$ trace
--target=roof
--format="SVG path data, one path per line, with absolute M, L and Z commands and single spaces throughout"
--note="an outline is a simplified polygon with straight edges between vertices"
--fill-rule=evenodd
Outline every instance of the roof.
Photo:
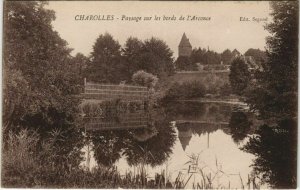
M 185 32 L 182 37 L 180 42 L 179 47 L 192 47 L 192 46 L 189 41 L 190 40 L 186 37 Z
M 192 137 L 192 133 L 191 128 L 187 128 L 189 129 L 186 131 L 178 130 L 178 137 L 182 146 L 182 147 L 185 152 L 186 147 L 188 146 L 190 141 Z

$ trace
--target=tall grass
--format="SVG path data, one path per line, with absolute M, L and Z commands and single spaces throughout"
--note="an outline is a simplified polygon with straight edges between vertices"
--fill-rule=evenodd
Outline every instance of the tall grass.
M 199 159 L 199 155 L 192 154 L 194 155 L 189 156 L 190 160 L 184 164 L 187 166 L 187 173 L 180 171 L 178 174 L 174 183 L 173 187 L 177 189 L 187 188 L 200 189 L 229 189 L 233 188 L 246 189 L 259 189 L 260 187 L 259 183 L 255 181 L 257 177 L 254 175 L 249 175 L 246 184 L 242 179 L 241 174 L 227 174 L 222 170 L 221 166 L 216 158 L 215 163 L 216 168 L 208 173 L 205 171 L 206 165 L 201 165 Z M 240 187 L 232 187 L 229 179 L 228 185 L 223 184 L 219 184 L 219 180 L 224 176 L 229 177 L 230 175 L 234 175 L 239 177 L 240 183 Z
M 3 185 L 12 186 L 19 183 L 25 186 L 32 186 L 32 182 L 34 182 L 34 171 L 36 168 L 36 162 L 34 158 L 36 153 L 35 149 L 39 139 L 37 133 L 33 131 L 26 130 L 22 130 L 19 134 L 15 134 L 9 131 L 7 142 L 4 143 L 6 148 L 2 147 L 2 177 L 1 175 Z

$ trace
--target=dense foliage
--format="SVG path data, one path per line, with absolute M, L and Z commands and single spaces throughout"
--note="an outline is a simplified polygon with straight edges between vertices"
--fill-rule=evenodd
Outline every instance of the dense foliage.
M 213 65 L 220 64 L 221 62 L 221 57 L 218 53 L 211 50 L 208 50 L 199 48 L 197 49 L 198 48 L 194 49 L 193 50 L 190 57 L 191 63 L 200 63 L 204 65 Z
M 232 87 L 233 92 L 239 95 L 242 95 L 244 91 L 247 87 L 249 82 L 250 82 L 251 77 L 249 69 L 247 65 L 242 57 L 236 57 L 232 62 L 230 69 L 229 80 Z
M 149 73 L 145 72 L 141 70 L 133 74 L 132 79 L 133 83 L 137 85 L 149 87 L 147 88 L 154 88 L 156 85 L 158 81 L 158 78 L 156 76 Z
M 97 39 L 93 47 L 93 50 L 91 54 L 91 62 L 87 68 L 87 76 L 88 80 L 101 83 L 118 83 L 123 80 L 126 80 L 126 75 L 125 70 L 126 68 L 122 61 L 121 54 L 121 47 L 119 43 L 115 40 L 113 38 L 110 34 L 106 33 L 104 35 L 100 35 Z
M 260 63 L 265 62 L 266 60 L 266 53 L 263 51 L 259 49 L 255 49 L 251 48 L 247 50 L 244 55 L 246 56 L 250 56 L 253 57 L 254 61 Z
M 261 71 L 256 71 L 254 80 L 251 81 L 246 93 L 247 101 L 252 109 L 259 111 L 261 117 L 269 119 L 273 124 L 268 124 L 261 125 L 256 133 L 243 148 L 247 152 L 256 155 L 253 166 L 256 175 L 261 175 L 262 182 L 267 183 L 274 188 L 296 188 L 297 169 L 297 124 L 296 120 L 297 112 L 297 99 L 298 95 L 297 91 L 298 55 L 298 2 L 294 1 L 286 1 L 282 2 L 271 2 L 273 21 L 265 27 L 272 34 L 267 39 L 267 59 L 263 62 Z
M 18 184 L 29 187 L 40 185 L 42 183 L 46 185 L 51 182 L 54 185 L 61 182 L 62 170 L 68 171 L 74 167 L 78 167 L 80 160 L 80 150 L 82 147 L 80 131 L 75 130 L 78 110 L 79 100 L 76 96 L 80 93 L 81 87 L 79 81 L 82 80 L 77 68 L 73 66 L 74 60 L 70 55 L 71 49 L 67 48 L 67 43 L 52 28 L 51 22 L 55 19 L 54 12 L 44 8 L 46 2 L 6 2 L 4 8 L 4 63 L 3 67 L 4 71 L 3 93 L 4 97 L 3 132 L 3 142 L 2 153 L 6 156 L 2 166 L 3 171 L 2 184 L 8 186 Z M 63 143 L 69 145 L 62 148 Z M 30 128 L 25 131 L 24 128 Z
M 98 37 L 93 47 L 93 51 L 91 54 L 91 61 L 86 70 L 85 75 L 88 80 L 101 83 L 115 83 L 126 82 L 130 84 L 133 74 L 140 70 L 143 70 L 148 73 L 161 77 L 170 75 L 174 72 L 173 63 L 173 54 L 165 42 L 159 39 L 155 38 L 148 39 L 144 41 L 140 41 L 139 39 L 131 37 L 127 39 L 124 48 L 121 48 L 121 45 L 109 34 L 107 33 Z
M 176 70 L 183 71 L 181 70 L 190 71 L 194 71 L 198 70 L 198 68 L 195 62 L 192 62 L 190 57 L 183 56 L 179 56 L 175 62 L 174 63 Z
M 262 117 L 275 117 L 279 118 L 290 117 L 295 117 L 297 114 L 297 100 L 298 92 L 297 94 L 298 66 L 298 3 L 295 1 L 290 1 L 288 2 L 271 2 L 273 22 L 267 25 L 266 28 L 272 35 L 267 38 L 267 60 L 263 65 L 263 69 L 257 76 L 256 80 L 252 85 L 247 95 L 249 103 L 252 109 L 260 111 Z
M 268 183 L 271 187 L 281 189 L 291 189 L 296 188 L 297 180 L 297 134 L 296 129 L 297 125 L 295 121 L 289 120 L 283 120 L 274 126 L 264 125 L 260 126 L 255 136 L 251 137 L 247 143 L 243 148 L 246 152 L 256 155 L 257 158 L 254 161 L 253 165 L 254 171 L 257 176 L 261 175 L 261 179 L 263 183 Z
M 163 97 L 163 101 L 167 101 L 165 102 L 176 100 L 185 100 L 195 98 L 199 98 L 204 96 L 206 92 L 206 88 L 205 87 L 201 82 L 197 81 L 193 81 L 191 82 L 185 82 L 181 84 L 177 83 L 175 83 L 168 89 L 164 98 Z
M 53 31 L 51 23 L 55 18 L 54 12 L 44 8 L 45 2 L 5 2 L 4 27 L 4 82 L 3 86 L 4 104 L 4 116 L 3 118 L 5 130 L 14 130 L 19 126 L 42 128 L 46 130 L 51 128 L 72 126 L 74 121 L 79 101 L 74 95 L 80 93 L 80 87 L 78 84 L 78 76 L 73 71 L 72 60 L 70 54 L 70 50 L 67 46 L 67 42 L 60 38 L 57 32 Z

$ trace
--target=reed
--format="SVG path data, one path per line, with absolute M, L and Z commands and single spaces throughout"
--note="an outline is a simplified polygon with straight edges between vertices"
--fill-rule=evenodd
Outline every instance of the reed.
M 210 173 L 205 172 L 205 167 L 206 169 L 207 165 L 201 165 L 199 159 L 199 155 L 202 153 L 196 154 L 198 155 L 192 154 L 194 155 L 189 156 L 190 160 L 184 164 L 187 166 L 186 173 L 181 171 L 178 174 L 174 183 L 173 182 L 173 187 L 177 189 L 183 189 L 188 187 L 187 186 L 190 182 L 190 186 L 187 188 L 197 189 L 230 189 L 232 188 L 230 180 L 228 181 L 228 185 L 223 184 L 219 184 L 218 182 L 222 176 L 226 176 L 235 175 L 239 177 L 240 183 L 240 187 L 235 187 L 233 188 L 248 189 L 258 189 L 260 188 L 260 184 L 256 182 L 257 176 L 253 175 L 248 175 L 248 178 L 247 183 L 244 183 L 240 174 L 227 174 L 223 171 L 221 166 L 218 162 L 217 157 L 215 161 L 215 166 L 214 170 L 210 170 L 215 172 L 208 172 Z M 198 178 L 195 178 L 197 174 Z

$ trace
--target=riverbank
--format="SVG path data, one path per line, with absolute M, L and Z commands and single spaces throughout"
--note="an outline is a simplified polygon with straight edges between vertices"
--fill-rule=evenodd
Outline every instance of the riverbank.
M 215 103 L 226 104 L 242 106 L 247 106 L 248 108 L 247 104 L 237 99 L 223 99 L 207 98 L 200 98 L 198 99 L 179 100 L 175 100 L 178 102 L 192 102 L 209 103 Z

